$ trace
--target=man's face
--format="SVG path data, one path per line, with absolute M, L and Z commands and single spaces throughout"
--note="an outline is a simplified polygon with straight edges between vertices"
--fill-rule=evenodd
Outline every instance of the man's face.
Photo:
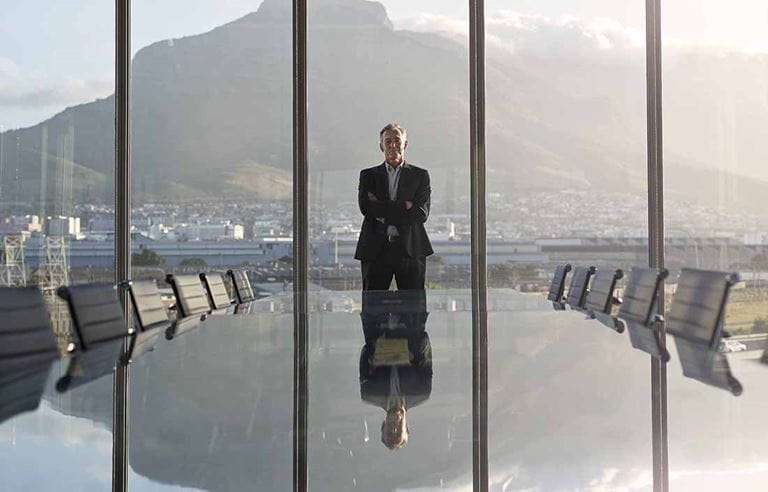
M 396 130 L 387 130 L 381 137 L 380 148 L 384 154 L 385 160 L 388 164 L 394 165 L 398 165 L 403 162 L 405 151 L 407 147 L 407 139 Z
M 405 408 L 395 408 L 388 410 L 386 416 L 381 428 L 382 434 L 382 440 L 389 449 L 398 449 L 406 444 L 408 440 L 408 430 L 406 420 Z

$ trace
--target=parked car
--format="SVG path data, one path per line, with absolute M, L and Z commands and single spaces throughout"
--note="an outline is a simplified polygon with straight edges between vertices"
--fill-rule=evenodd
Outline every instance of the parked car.
M 734 352 L 745 351 L 747 348 L 745 344 L 737 340 L 725 339 L 720 341 L 718 349 L 719 352 Z

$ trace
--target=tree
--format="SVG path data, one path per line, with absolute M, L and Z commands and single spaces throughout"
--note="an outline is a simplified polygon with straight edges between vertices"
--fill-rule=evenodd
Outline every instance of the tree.
M 489 281 L 492 287 L 505 287 L 514 286 L 519 283 L 534 282 L 538 279 L 536 266 L 532 264 L 511 262 L 491 265 L 488 267 Z
M 190 268 L 204 268 L 208 266 L 206 262 L 202 258 L 196 257 L 188 258 L 181 261 L 180 264 L 181 267 Z
M 155 251 L 149 248 L 143 248 L 140 253 L 133 253 L 131 256 L 133 266 L 163 266 L 166 260 Z

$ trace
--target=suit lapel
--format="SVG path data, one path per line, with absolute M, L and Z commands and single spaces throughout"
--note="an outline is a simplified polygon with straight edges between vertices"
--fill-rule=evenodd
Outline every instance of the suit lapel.
M 385 166 L 388 164 L 384 163 L 377 167 L 376 178 L 376 192 L 377 196 L 381 196 L 385 200 L 389 198 L 388 175 Z

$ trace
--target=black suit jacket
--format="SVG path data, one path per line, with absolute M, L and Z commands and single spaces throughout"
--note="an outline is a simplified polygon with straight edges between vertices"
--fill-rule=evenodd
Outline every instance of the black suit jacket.
M 404 399 L 406 410 L 417 406 L 430 398 L 432 389 L 432 348 L 427 332 L 423 331 L 410 332 L 406 329 L 393 331 L 388 337 L 404 338 L 408 340 L 409 351 L 414 359 L 410 365 L 396 366 L 383 366 L 375 367 L 370 364 L 375 351 L 375 344 L 366 342 L 360 353 L 359 373 L 360 391 L 362 400 L 387 410 L 387 404 L 390 393 L 390 378 L 392 370 L 398 371 L 401 395 Z
M 431 200 L 431 188 L 428 170 L 403 162 L 395 200 L 390 200 L 386 163 L 360 171 L 358 195 L 359 208 L 364 217 L 354 259 L 374 261 L 378 258 L 386 237 L 386 225 L 393 225 L 397 227 L 407 255 L 412 258 L 425 257 L 434 253 L 424 225 L 429 215 Z M 371 202 L 368 197 L 369 192 L 374 194 L 379 202 Z M 410 210 L 406 209 L 405 201 L 413 201 L 413 206 Z M 384 218 L 385 224 L 375 219 L 379 217 Z
M 432 387 L 432 349 L 426 326 L 428 316 L 425 291 L 411 290 L 403 291 L 381 292 L 369 291 L 363 293 L 363 310 L 361 318 L 365 342 L 360 355 L 359 370 L 361 398 L 365 401 L 387 410 L 387 404 L 390 393 L 390 376 L 393 369 L 399 374 L 401 395 L 405 400 L 405 405 L 407 410 L 429 399 Z M 375 353 L 376 341 L 381 337 L 406 339 L 412 359 L 410 365 L 398 366 L 383 366 L 375 367 L 370 363 Z M 392 329 L 394 316 L 397 321 Z

